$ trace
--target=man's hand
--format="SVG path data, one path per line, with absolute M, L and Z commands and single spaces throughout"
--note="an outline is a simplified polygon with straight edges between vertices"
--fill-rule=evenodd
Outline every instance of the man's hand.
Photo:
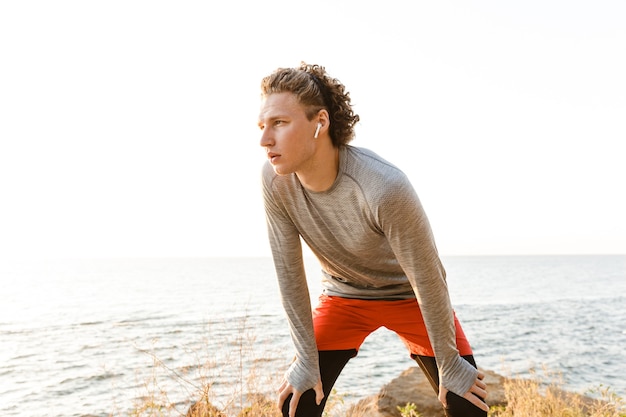
M 297 390 L 285 379 L 280 386 L 279 391 L 278 407 L 281 411 L 286 398 L 287 399 L 291 393 L 292 397 L 289 403 L 289 417 L 295 417 L 296 410 L 300 399 L 303 393 Z M 318 380 L 317 384 L 315 385 L 314 390 L 316 394 L 316 402 L 318 406 L 324 397 L 321 380 Z
M 480 370 L 474 384 L 470 388 L 462 397 L 466 399 L 476 406 L 484 411 L 489 411 L 489 406 L 481 399 L 485 399 L 487 395 L 486 384 L 482 380 L 484 379 L 484 375 Z M 440 384 L 439 391 L 439 400 L 446 409 L 447 405 L 446 397 L 448 390 Z

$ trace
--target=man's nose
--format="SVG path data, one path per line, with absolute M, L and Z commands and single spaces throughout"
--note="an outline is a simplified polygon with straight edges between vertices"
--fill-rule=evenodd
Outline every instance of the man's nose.
M 272 143 L 271 137 L 268 129 L 264 129 L 261 134 L 260 142 L 260 146 L 265 147 L 270 146 Z

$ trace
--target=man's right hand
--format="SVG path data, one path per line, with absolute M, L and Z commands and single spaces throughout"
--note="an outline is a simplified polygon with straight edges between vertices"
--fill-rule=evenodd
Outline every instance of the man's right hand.
M 300 399 L 303 393 L 294 388 L 285 378 L 279 388 L 279 393 L 278 406 L 280 410 L 282 410 L 284 403 L 289 396 L 292 395 L 291 399 L 289 403 L 289 417 L 295 417 L 296 410 Z M 318 381 L 314 388 L 313 388 L 316 394 L 316 402 L 318 406 L 323 399 L 324 395 L 321 380 Z

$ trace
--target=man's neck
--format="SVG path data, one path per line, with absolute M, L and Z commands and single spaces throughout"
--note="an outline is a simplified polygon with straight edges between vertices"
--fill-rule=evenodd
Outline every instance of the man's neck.
M 331 145 L 330 148 L 324 149 L 312 164 L 305 170 L 296 172 L 297 177 L 303 186 L 308 190 L 314 192 L 322 192 L 328 190 L 333 184 L 337 176 L 339 167 L 339 149 Z

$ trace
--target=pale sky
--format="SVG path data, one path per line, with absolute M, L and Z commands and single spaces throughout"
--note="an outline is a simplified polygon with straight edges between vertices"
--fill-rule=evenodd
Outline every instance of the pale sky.
M 622 1 L 406 1 L 320 0 L 313 2 L 281 1 L 2 1 L 0 9 L 0 258 L 12 259 L 193 256 L 269 256 L 260 191 L 260 168 L 265 159 L 257 126 L 260 79 L 279 66 L 296 66 L 302 61 L 319 64 L 345 84 L 361 119 L 353 145 L 372 149 L 408 173 L 427 211 L 441 255 L 626 253 L 626 151 L 626 3 Z

